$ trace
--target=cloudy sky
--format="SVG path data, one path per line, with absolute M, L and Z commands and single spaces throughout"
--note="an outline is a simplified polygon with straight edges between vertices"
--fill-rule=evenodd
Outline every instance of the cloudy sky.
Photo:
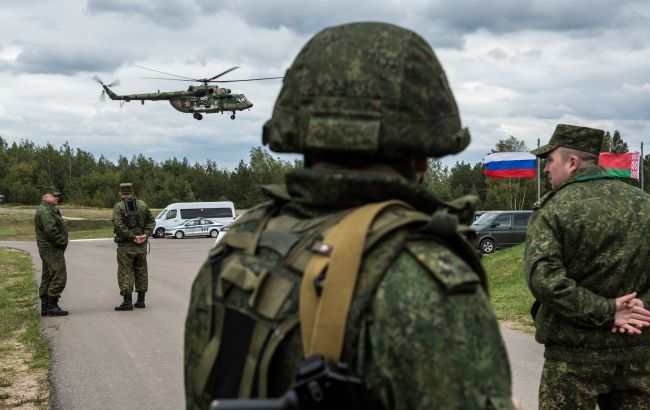
M 227 84 L 235 92 L 242 92 L 256 105 L 232 121 L 228 115 L 212 114 L 199 121 L 174 109 L 166 102 L 137 102 L 99 101 L 101 87 L 91 79 L 95 74 L 107 82 L 118 79 L 122 82 L 114 91 L 125 94 L 185 89 L 188 83 L 141 78 L 154 74 L 134 66 L 138 65 L 193 78 L 210 77 L 235 65 L 241 68 L 224 76 L 224 80 L 282 75 L 307 39 L 325 27 L 353 21 L 387 21 L 419 32 L 433 46 L 444 67 L 459 105 L 464 125 L 470 128 L 473 142 L 463 153 L 445 160 L 449 165 L 459 160 L 478 162 L 499 140 L 513 135 L 534 148 L 539 137 L 545 144 L 557 123 L 577 124 L 618 131 L 635 151 L 644 140 L 649 154 L 650 150 L 650 3 L 644 0 L 454 0 L 371 0 L 343 1 L 280 0 L 272 1 L 234 0 L 34 0 L 2 3 L 0 7 L 0 136 L 11 142 L 26 138 L 41 146 L 49 142 L 58 148 L 63 142 L 112 160 L 141 153 L 156 160 L 187 157 L 191 162 L 214 159 L 220 167 L 231 169 L 242 159 L 247 160 L 251 147 L 260 145 L 261 126 L 269 117 L 282 80 Z

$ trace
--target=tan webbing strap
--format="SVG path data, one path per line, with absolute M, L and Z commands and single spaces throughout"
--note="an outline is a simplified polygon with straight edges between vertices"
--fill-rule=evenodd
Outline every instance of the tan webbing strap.
M 311 258 L 305 270 L 300 289 L 300 311 L 301 333 L 305 358 L 317 353 L 336 362 L 340 361 L 345 333 L 346 321 L 360 266 L 366 238 L 369 228 L 376 216 L 385 208 L 394 205 L 412 208 L 402 201 L 393 200 L 379 203 L 368 204 L 353 211 L 330 230 L 323 242 L 331 247 L 331 254 L 325 255 L 316 253 Z M 327 265 L 327 274 L 321 297 L 316 294 L 314 281 Z
M 249 351 L 244 364 L 243 372 L 239 387 L 238 398 L 250 398 L 256 369 L 261 350 L 270 332 L 271 328 L 262 322 L 258 321 L 255 326 L 250 340 Z

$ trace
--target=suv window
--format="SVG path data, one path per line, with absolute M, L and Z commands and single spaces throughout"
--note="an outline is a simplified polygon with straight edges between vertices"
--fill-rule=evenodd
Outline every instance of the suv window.
M 531 215 L 531 213 L 515 213 L 514 216 L 514 226 L 526 226 Z
M 504 227 L 508 227 L 511 226 L 511 215 L 510 213 L 506 213 L 498 216 L 493 222 L 493 224 L 499 224 L 498 226 Z
M 177 210 L 170 210 L 167 212 L 166 219 L 171 219 L 175 218 L 177 214 Z

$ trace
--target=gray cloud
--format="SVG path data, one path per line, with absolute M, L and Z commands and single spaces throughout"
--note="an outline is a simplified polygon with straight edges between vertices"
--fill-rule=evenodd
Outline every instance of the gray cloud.
M 190 28 L 190 25 L 194 23 L 198 15 L 197 11 L 192 2 L 177 0 L 87 0 L 86 10 L 89 14 L 114 13 L 120 14 L 129 17 L 136 17 L 153 22 L 157 24 L 161 24 L 170 29 L 175 30 L 185 30 Z

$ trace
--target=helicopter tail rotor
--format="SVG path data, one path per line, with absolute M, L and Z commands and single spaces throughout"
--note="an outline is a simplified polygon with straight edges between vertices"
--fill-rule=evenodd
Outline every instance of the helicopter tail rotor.
M 96 75 L 95 75 L 91 78 L 98 83 L 104 88 L 100 96 L 100 101 L 105 101 L 106 97 L 106 90 L 110 87 L 119 86 L 121 82 L 117 79 L 112 82 L 108 84 L 106 84 L 102 81 L 100 77 Z

